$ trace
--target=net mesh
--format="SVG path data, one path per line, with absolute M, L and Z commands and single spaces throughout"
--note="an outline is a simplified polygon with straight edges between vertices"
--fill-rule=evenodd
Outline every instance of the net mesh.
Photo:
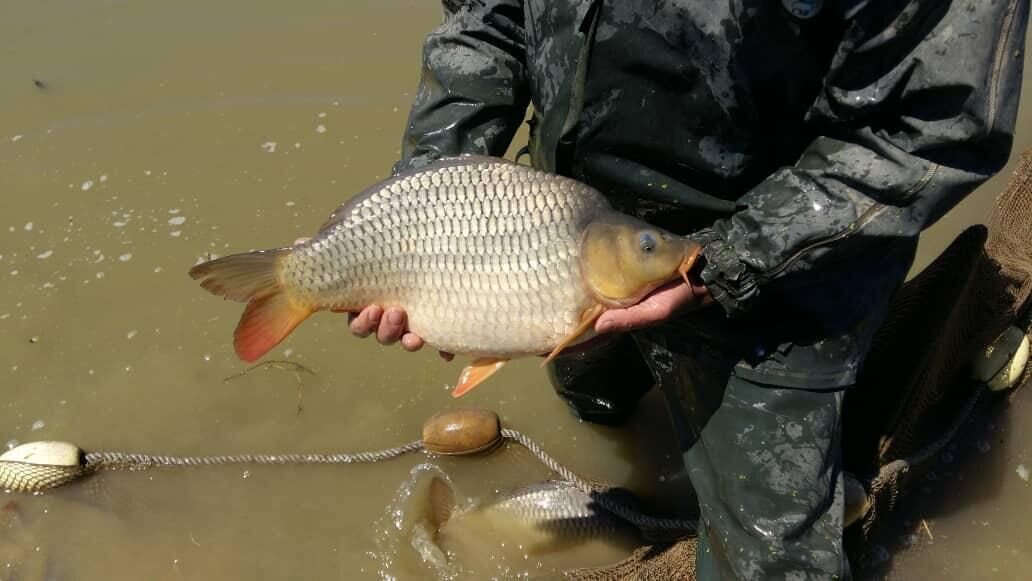
M 968 227 L 936 260 L 903 286 L 876 337 L 855 389 L 850 390 L 844 409 L 844 457 L 846 469 L 864 479 L 870 494 L 871 508 L 859 523 L 848 531 L 846 542 L 851 562 L 861 570 L 865 564 L 863 549 L 929 461 L 976 408 L 984 387 L 970 379 L 970 361 L 1015 321 L 1028 333 L 1029 323 L 1027 308 L 1032 287 L 1032 149 L 1022 155 L 1009 185 L 998 198 L 987 224 Z M 567 571 L 567 579 L 594 581 L 625 579 L 695 579 L 695 538 L 641 547 L 628 558 L 611 566 Z M 1028 369 L 1018 385 L 1028 383 L 1031 373 Z

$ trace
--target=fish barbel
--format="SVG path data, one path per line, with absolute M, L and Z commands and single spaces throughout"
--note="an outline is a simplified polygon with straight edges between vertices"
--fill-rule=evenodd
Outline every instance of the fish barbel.
M 474 363 L 463 370 L 453 396 L 465 394 L 512 358 L 549 353 L 549 359 L 566 347 L 593 336 L 593 323 L 604 310 L 633 305 L 654 289 L 687 273 L 699 252 L 698 244 L 613 210 L 601 193 L 580 182 L 496 158 L 468 156 L 444 160 L 391 178 L 362 191 L 334 212 L 313 238 L 293 246 L 222 257 L 193 267 L 189 274 L 211 293 L 248 304 L 234 333 L 235 352 L 245 361 L 255 361 L 276 345 L 315 310 L 355 311 L 373 304 L 407 311 L 409 329 L 437 350 L 474 356 Z

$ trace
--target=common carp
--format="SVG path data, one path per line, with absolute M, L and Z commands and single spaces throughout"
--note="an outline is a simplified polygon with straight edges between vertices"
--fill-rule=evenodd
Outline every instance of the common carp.
M 633 526 L 601 508 L 591 496 L 565 481 L 553 480 L 536 483 L 499 493 L 496 497 L 464 507 L 457 506 L 452 486 L 442 478 L 434 477 L 429 486 L 429 520 L 435 535 L 448 534 L 451 529 L 462 528 L 467 532 L 516 542 L 534 552 L 557 550 L 575 543 L 604 538 L 618 544 L 632 544 L 639 540 L 640 534 Z
M 699 245 L 614 210 L 601 193 L 581 182 L 496 158 L 467 156 L 439 161 L 419 170 L 403 173 L 365 189 L 335 211 L 314 237 L 293 246 L 226 256 L 194 266 L 189 274 L 211 293 L 247 304 L 233 337 L 238 356 L 249 363 L 263 356 L 315 311 L 355 312 L 371 304 L 405 309 L 410 330 L 438 350 L 474 356 L 474 362 L 463 370 L 453 394 L 456 398 L 472 389 L 512 358 L 549 353 L 549 360 L 565 348 L 592 337 L 594 321 L 607 309 L 631 306 L 660 286 L 688 273 L 700 251 Z

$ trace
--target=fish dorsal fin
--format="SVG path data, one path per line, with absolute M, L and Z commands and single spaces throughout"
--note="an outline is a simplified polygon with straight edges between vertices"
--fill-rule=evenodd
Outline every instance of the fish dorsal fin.
M 429 491 L 429 501 L 430 507 L 429 516 L 434 532 L 439 531 L 451 518 L 455 508 L 455 499 L 454 492 L 451 486 L 440 477 L 434 476 L 430 482 Z
M 359 204 L 373 194 L 388 188 L 393 184 L 406 179 L 416 174 L 435 168 L 470 165 L 482 163 L 504 163 L 516 165 L 513 161 L 507 159 L 471 154 L 442 158 L 429 165 L 405 171 L 368 187 L 353 196 L 335 210 L 319 228 L 319 232 L 330 230 L 348 218 Z
M 596 321 L 606 309 L 604 305 L 600 304 L 596 304 L 582 312 L 580 324 L 553 349 L 542 363 L 543 366 L 553 360 L 562 350 L 571 345 L 580 337 L 592 329 Z

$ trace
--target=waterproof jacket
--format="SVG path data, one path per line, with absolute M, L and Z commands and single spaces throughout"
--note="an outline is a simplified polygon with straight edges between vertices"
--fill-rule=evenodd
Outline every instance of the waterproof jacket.
M 868 337 L 856 337 L 865 316 L 880 309 L 909 266 L 918 234 L 1006 163 L 1010 152 L 1020 87 L 1029 0 L 730 0 L 722 3 L 697 0 L 446 0 L 444 21 L 426 38 L 420 87 L 407 126 L 398 171 L 462 153 L 503 155 L 532 104 L 530 152 L 533 165 L 577 178 L 602 190 L 619 208 L 676 231 L 691 234 L 705 244 L 702 278 L 729 316 L 756 309 L 783 310 L 785 295 L 797 296 L 792 316 L 814 322 L 811 343 L 836 334 L 851 337 L 826 355 L 824 386 L 850 383 Z M 768 361 L 767 352 L 784 348 L 760 345 L 751 365 L 794 373 L 789 364 Z

